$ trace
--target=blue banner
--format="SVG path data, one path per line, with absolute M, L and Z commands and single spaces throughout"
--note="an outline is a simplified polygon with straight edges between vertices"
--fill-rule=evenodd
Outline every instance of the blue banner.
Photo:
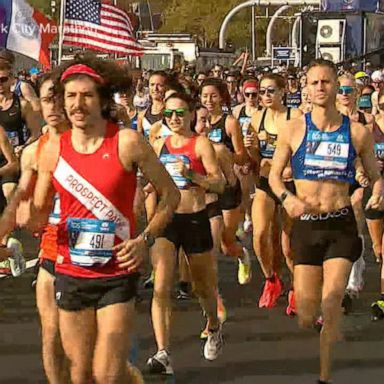
M 291 56 L 292 49 L 291 48 L 283 47 L 277 47 L 273 49 L 274 51 L 274 59 L 277 60 L 289 60 Z
M 380 5 L 383 5 L 383 0 L 374 0 L 322 0 L 322 11 L 356 11 L 375 12 L 379 9 Z

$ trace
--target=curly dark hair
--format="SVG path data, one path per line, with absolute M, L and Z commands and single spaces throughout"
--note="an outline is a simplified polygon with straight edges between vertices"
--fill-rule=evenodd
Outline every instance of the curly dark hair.
M 60 81 L 61 75 L 70 67 L 77 64 L 83 64 L 95 70 L 103 79 L 103 83 L 96 83 L 96 89 L 100 99 L 102 118 L 109 120 L 114 120 L 113 114 L 115 102 L 113 98 L 115 93 L 121 91 L 132 90 L 132 79 L 126 68 L 121 67 L 117 63 L 112 61 L 99 59 L 93 54 L 87 54 L 81 55 L 77 55 L 72 61 L 64 63 L 61 65 L 54 71 L 53 76 L 56 80 L 56 92 L 62 97 L 64 97 L 64 93 L 65 83 L 88 75 L 81 74 L 74 74 L 70 76 L 63 82 Z

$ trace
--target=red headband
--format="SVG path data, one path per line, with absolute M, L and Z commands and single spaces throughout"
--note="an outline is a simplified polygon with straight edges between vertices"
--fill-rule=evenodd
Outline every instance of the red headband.
M 243 84 L 243 88 L 244 92 L 249 88 L 252 88 L 257 90 L 258 88 L 258 83 L 256 81 L 250 80 L 251 81 L 247 81 Z
M 83 64 L 77 64 L 71 66 L 65 70 L 61 77 L 61 82 L 63 82 L 70 76 L 76 74 L 83 74 L 88 76 L 95 80 L 98 83 L 103 84 L 104 80 L 95 70 L 88 66 Z

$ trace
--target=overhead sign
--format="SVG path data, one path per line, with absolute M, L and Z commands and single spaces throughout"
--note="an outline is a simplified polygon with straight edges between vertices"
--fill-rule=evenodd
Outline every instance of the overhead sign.
M 293 49 L 289 47 L 274 47 L 273 50 L 273 55 L 275 60 L 288 60 L 291 58 Z
M 323 11 L 358 11 L 375 12 L 382 6 L 383 0 L 322 0 L 321 4 Z

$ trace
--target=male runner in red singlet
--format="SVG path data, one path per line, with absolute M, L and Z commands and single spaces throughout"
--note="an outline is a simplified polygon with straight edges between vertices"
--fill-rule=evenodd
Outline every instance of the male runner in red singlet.
M 58 69 L 64 102 L 64 108 L 73 130 L 63 133 L 59 140 L 51 138 L 44 147 L 38 163 L 38 178 L 34 197 L 35 226 L 46 220 L 50 209 L 48 202 L 58 193 L 60 200 L 60 222 L 58 226 L 58 254 L 56 266 L 56 299 L 59 310 L 59 324 L 64 350 L 70 362 L 71 383 L 87 384 L 93 379 L 95 383 L 131 383 L 126 367 L 134 314 L 134 299 L 137 290 L 138 270 L 146 247 L 150 247 L 170 219 L 180 199 L 180 194 L 170 178 L 140 134 L 130 129 L 119 129 L 110 119 L 110 108 L 113 98 L 113 91 L 126 75 L 116 65 L 93 58 L 83 58 Z M 156 213 L 142 234 L 134 239 L 135 221 L 133 210 L 137 166 L 158 191 L 160 200 Z

